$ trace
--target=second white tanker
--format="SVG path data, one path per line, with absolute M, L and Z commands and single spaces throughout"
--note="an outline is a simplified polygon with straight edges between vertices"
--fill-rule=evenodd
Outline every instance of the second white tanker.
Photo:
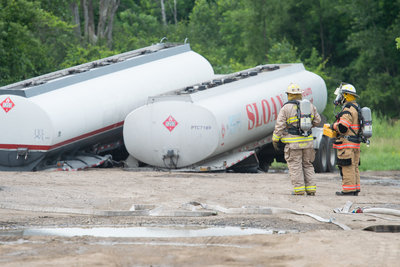
M 266 170 L 275 157 L 279 161 L 283 161 L 283 149 L 277 153 L 272 149 L 271 138 L 279 111 L 287 100 L 286 89 L 290 83 L 297 83 L 303 89 L 303 97 L 315 105 L 320 114 L 325 108 L 327 100 L 327 92 L 325 83 L 322 78 L 315 74 L 305 70 L 303 64 L 283 64 L 279 65 L 266 65 L 222 77 L 220 80 L 215 80 L 149 98 L 147 104 L 130 113 L 125 120 L 123 133 L 126 147 L 131 156 L 139 161 L 155 167 L 174 169 L 184 168 L 208 170 L 258 166 L 258 161 Z M 336 160 L 330 156 L 321 130 L 314 130 L 315 146 L 319 153 L 319 157 L 316 162 L 317 171 L 322 172 Z M 256 159 L 246 161 L 243 159 L 252 157 Z

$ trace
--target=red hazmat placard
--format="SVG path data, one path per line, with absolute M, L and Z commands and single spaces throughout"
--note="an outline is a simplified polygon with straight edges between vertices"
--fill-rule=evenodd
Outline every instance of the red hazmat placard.
M 166 128 L 171 132 L 178 124 L 178 122 L 171 116 L 169 116 L 164 123 L 163 123 Z
M 9 97 L 7 97 L 2 103 L 1 101 L 1 106 L 6 113 L 8 113 L 15 105 Z

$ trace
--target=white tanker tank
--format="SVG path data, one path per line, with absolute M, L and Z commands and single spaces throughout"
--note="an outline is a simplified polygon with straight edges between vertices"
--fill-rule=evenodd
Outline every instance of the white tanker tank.
M 161 168 L 195 170 L 218 170 L 235 167 L 240 161 L 243 167 L 254 165 L 254 160 L 243 164 L 244 159 L 257 154 L 260 162 L 268 159 L 270 164 L 275 157 L 271 142 L 271 138 L 280 109 L 287 100 L 286 90 L 289 83 L 297 83 L 303 89 L 303 97 L 315 105 L 319 113 L 324 110 L 327 102 L 327 91 L 325 83 L 322 78 L 315 74 L 305 70 L 303 64 L 282 64 L 280 65 L 267 65 L 226 76 L 219 80 L 214 80 L 194 87 L 180 89 L 163 95 L 149 97 L 147 105 L 141 107 L 130 113 L 125 120 L 123 135 L 126 147 L 130 155 L 141 162 Z M 319 148 L 319 140 L 322 136 L 322 131 L 318 131 L 314 147 Z M 279 153 L 283 159 L 283 149 Z
M 189 44 L 160 43 L 151 46 L 52 73 L 6 86 L 0 88 L 0 118 L 2 129 L 0 133 L 0 171 L 22 171 L 39 170 L 58 166 L 62 169 L 77 169 L 91 166 L 90 157 L 98 164 L 103 157 L 92 156 L 123 146 L 122 135 L 124 120 L 130 112 L 146 103 L 148 96 L 163 93 L 190 84 L 194 84 L 214 77 L 212 66 L 205 58 L 191 50 Z M 88 152 L 83 160 L 81 152 Z M 81 163 L 75 166 L 70 163 Z

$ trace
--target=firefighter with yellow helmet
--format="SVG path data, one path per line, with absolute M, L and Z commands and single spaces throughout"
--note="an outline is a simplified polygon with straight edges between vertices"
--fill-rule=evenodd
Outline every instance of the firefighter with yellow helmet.
M 321 118 L 317 111 L 316 107 L 310 103 L 307 99 L 302 100 L 302 92 L 297 84 L 291 83 L 287 89 L 288 102 L 285 103 L 279 113 L 273 134 L 273 145 L 276 150 L 280 150 L 278 146 L 279 141 L 286 144 L 284 150 L 284 156 L 287 163 L 292 184 L 294 188 L 292 195 L 315 195 L 316 191 L 316 182 L 314 168 L 312 164 L 315 158 L 315 151 L 313 147 L 313 138 L 311 128 L 317 126 L 321 122 Z
M 354 86 L 350 84 L 345 84 L 338 87 L 335 93 L 337 96 L 333 103 L 335 106 L 339 105 L 343 105 L 342 110 L 336 116 L 336 122 L 331 125 L 331 129 L 337 132 L 337 136 L 333 145 L 333 148 L 337 149 L 337 162 L 342 178 L 342 192 L 336 192 L 336 195 L 345 196 L 349 195 L 353 196 L 357 196 L 360 191 L 360 174 L 358 169 L 360 158 L 360 141 L 358 137 L 358 134 L 360 130 L 360 123 L 359 112 L 360 108 L 356 102 L 356 97 L 360 97 L 356 94 L 356 90 Z

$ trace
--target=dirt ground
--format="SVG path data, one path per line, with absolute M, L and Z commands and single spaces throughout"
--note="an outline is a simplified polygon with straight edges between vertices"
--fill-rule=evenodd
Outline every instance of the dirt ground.
M 289 176 L 286 172 L 249 174 L 227 173 L 202 173 L 136 172 L 117 169 L 93 169 L 75 172 L 4 172 L 0 174 L 0 266 L 189 266 L 399 266 L 400 256 L 400 233 L 381 233 L 362 230 L 368 226 L 381 225 L 400 225 L 400 217 L 382 214 L 375 216 L 365 213 L 342 214 L 332 212 L 336 208 L 343 207 L 347 201 L 352 201 L 354 207 L 380 207 L 400 210 L 400 171 L 386 172 L 362 172 L 361 177 L 362 190 L 359 196 L 334 196 L 342 188 L 339 173 L 317 174 L 317 196 L 292 196 Z M 120 227 L 187 226 L 193 228 L 218 227 L 235 227 L 274 230 L 273 234 L 262 234 L 239 236 L 221 236 L 160 238 L 148 237 L 104 237 L 82 236 L 67 237 L 57 236 L 26 236 L 21 234 L 7 235 L 25 229 L 65 227 L 106 227 Z M 352 229 L 345 230 L 330 222 L 320 222 L 308 216 L 288 213 L 270 214 L 228 214 L 221 212 L 214 216 L 199 217 L 149 216 L 101 216 L 63 213 L 61 209 L 117 211 L 128 211 L 133 204 L 161 205 L 165 211 L 182 211 L 182 204 L 191 201 L 231 208 L 240 208 L 244 206 L 255 206 L 285 208 L 317 215 L 325 219 L 333 218 Z M 53 212 L 42 212 L 45 207 L 52 208 Z M 278 230 L 287 231 L 277 235 Z M 198 207 L 196 211 L 206 211 Z

